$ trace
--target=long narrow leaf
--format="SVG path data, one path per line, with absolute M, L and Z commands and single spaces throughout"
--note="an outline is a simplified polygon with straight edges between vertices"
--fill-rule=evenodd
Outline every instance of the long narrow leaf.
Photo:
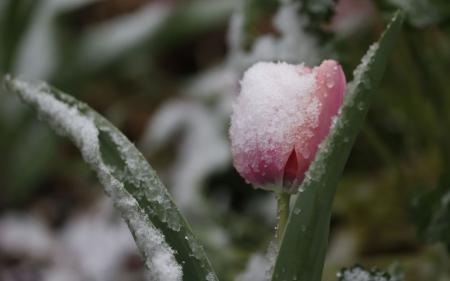
M 332 204 L 337 185 L 357 134 L 360 130 L 372 99 L 373 92 L 380 82 L 389 57 L 402 25 L 403 15 L 397 12 L 378 43 L 373 44 L 355 71 L 353 82 L 349 83 L 343 107 L 339 115 L 335 121 L 329 137 L 321 144 L 319 152 L 315 160 L 311 166 L 300 188 L 300 192 L 291 211 L 276 262 L 272 278 L 273 281 L 291 280 L 306 281 L 320 281 L 327 247 Z
M 154 171 L 133 144 L 117 129 L 104 118 L 85 104 L 43 83 L 32 83 L 10 78 L 4 80 L 7 90 L 18 93 L 23 101 L 35 109 L 43 120 L 48 122 L 56 132 L 71 139 L 80 150 L 84 159 L 97 174 L 105 189 L 106 194 L 110 196 L 131 230 L 149 271 L 152 281 L 193 281 L 204 280 L 213 281 L 217 279 L 203 249 L 194 237 L 189 227 L 173 202 L 171 197 Z

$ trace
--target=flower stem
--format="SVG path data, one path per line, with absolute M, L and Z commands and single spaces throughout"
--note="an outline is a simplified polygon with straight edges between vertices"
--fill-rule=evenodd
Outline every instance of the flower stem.
M 277 221 L 278 219 L 276 230 L 276 239 L 280 242 L 281 242 L 289 215 L 290 194 L 283 192 L 278 192 L 276 193 L 277 205 Z

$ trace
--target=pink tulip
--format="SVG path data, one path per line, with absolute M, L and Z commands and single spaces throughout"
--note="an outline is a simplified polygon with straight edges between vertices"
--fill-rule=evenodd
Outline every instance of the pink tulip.
M 329 133 L 333 117 L 336 115 L 343 101 L 346 83 L 344 74 L 341 67 L 336 61 L 326 60 L 319 67 L 309 68 L 303 65 L 293 65 L 285 63 L 279 63 L 261 62 L 254 65 L 246 71 L 241 82 L 241 91 L 233 108 L 230 131 L 232 152 L 236 169 L 246 181 L 257 187 L 269 190 L 280 191 L 295 193 L 315 155 L 319 145 Z

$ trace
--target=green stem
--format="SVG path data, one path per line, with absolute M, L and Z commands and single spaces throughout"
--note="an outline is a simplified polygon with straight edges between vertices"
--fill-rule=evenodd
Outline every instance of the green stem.
M 277 221 L 278 219 L 276 230 L 276 237 L 279 243 L 282 241 L 282 237 L 284 233 L 285 227 L 288 219 L 289 213 L 290 194 L 281 191 L 276 193 L 277 205 Z

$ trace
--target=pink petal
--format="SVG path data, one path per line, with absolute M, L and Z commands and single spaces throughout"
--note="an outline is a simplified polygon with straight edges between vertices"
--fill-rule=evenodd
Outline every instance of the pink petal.
M 313 135 L 308 142 L 309 150 L 313 156 L 316 154 L 319 146 L 329 133 L 333 119 L 337 114 L 341 105 L 342 105 L 345 92 L 346 83 L 345 76 L 341 66 L 336 61 L 330 60 L 325 60 L 319 67 L 313 68 L 316 76 L 316 85 L 315 96 L 319 99 L 321 106 L 318 126 L 314 128 L 311 128 Z M 300 182 L 303 180 L 305 174 L 314 158 L 305 159 L 302 155 L 299 155 L 300 166 L 297 181 Z

